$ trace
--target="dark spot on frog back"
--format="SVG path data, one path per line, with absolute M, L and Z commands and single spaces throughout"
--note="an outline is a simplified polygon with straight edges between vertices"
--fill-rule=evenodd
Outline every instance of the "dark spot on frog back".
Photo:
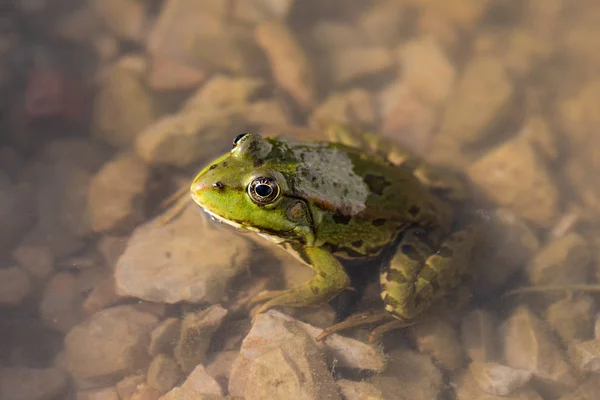
M 391 184 L 385 177 L 377 175 L 368 174 L 364 176 L 364 180 L 367 185 L 372 193 L 381 196 L 384 192 L 387 187 Z
M 361 240 L 357 240 L 355 241 L 354 241 L 350 244 L 355 248 L 360 248 L 362 247 L 364 242 Z
M 339 214 L 335 214 L 333 217 L 333 219 L 336 223 L 346 225 L 350 222 L 351 218 L 351 216 Z
M 386 219 L 382 218 L 377 218 L 372 221 L 373 226 L 378 227 L 379 227 L 385 224 L 386 223 Z
M 211 171 L 217 168 L 218 165 L 216 164 L 214 164 L 209 167 L 209 171 Z

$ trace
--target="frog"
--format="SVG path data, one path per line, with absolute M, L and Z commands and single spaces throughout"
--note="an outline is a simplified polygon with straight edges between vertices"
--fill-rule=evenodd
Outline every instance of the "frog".
M 349 263 L 374 272 L 379 280 L 382 309 L 357 314 L 328 328 L 319 336 L 319 340 L 337 331 L 364 324 L 376 324 L 372 337 L 417 321 L 472 278 L 472 258 L 482 236 L 477 223 L 461 223 L 456 211 L 468 196 L 467 185 L 461 176 L 444 168 L 436 168 L 415 155 L 377 134 L 333 122 L 323 129 L 327 140 L 303 141 L 280 136 L 264 137 L 254 133 L 241 133 L 234 138 L 231 150 L 207 164 L 194 178 L 189 188 L 193 202 L 214 219 L 243 231 L 253 232 L 285 249 L 315 272 L 309 281 L 289 289 L 264 291 L 254 298 L 254 317 L 275 307 L 317 307 L 330 301 L 345 291 L 353 290 L 347 267 Z

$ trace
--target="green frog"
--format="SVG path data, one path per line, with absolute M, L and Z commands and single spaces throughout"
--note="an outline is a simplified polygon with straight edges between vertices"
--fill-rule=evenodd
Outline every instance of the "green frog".
M 374 133 L 353 130 L 343 125 L 332 125 L 326 129 L 329 142 L 301 142 L 279 137 L 263 138 L 257 134 L 245 133 L 235 137 L 231 151 L 208 164 L 193 180 L 190 190 L 194 202 L 213 218 L 243 230 L 252 231 L 284 248 L 314 270 L 314 278 L 292 289 L 261 292 L 253 301 L 261 304 L 256 310 L 256 315 L 277 306 L 294 307 L 318 306 L 353 288 L 346 266 L 349 262 L 374 270 L 378 274 L 383 310 L 355 316 L 326 330 L 321 338 L 335 331 L 364 323 L 378 323 L 380 333 L 416 320 L 470 279 L 473 253 L 481 236 L 476 224 L 458 222 L 456 209 L 467 196 L 466 186 L 460 177 L 443 169 L 433 167 Z

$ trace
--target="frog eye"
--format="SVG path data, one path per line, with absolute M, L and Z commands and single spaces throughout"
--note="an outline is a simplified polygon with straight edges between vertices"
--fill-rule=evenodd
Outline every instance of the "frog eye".
M 241 133 L 234 138 L 233 143 L 233 147 L 235 147 L 242 138 L 248 135 L 248 133 Z
M 251 199 L 254 203 L 261 205 L 267 204 L 271 203 L 275 201 L 279 195 L 280 190 L 278 185 L 276 181 L 272 178 L 266 177 L 260 177 L 255 179 L 249 184 L 248 188 L 248 192 Z

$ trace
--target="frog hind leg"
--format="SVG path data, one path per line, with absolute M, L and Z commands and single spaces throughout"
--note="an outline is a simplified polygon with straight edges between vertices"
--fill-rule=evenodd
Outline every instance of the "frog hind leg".
M 380 275 L 380 280 L 382 287 L 381 295 L 385 305 L 385 309 L 401 321 L 412 321 L 420 316 L 443 298 L 452 294 L 471 274 L 473 252 L 481 236 L 479 229 L 473 224 L 451 234 L 436 249 L 430 244 L 431 240 L 422 228 L 412 228 L 406 231 L 401 239 L 398 247 L 388 267 L 383 270 Z
M 368 325 L 388 322 L 394 317 L 388 312 L 381 309 L 372 310 L 356 313 L 351 315 L 342 321 L 332 325 L 323 330 L 316 338 L 317 341 L 320 341 L 334 333 L 336 333 L 348 329 Z
M 253 318 L 262 313 L 274 307 L 282 306 L 289 307 L 307 307 L 320 305 L 327 302 L 350 287 L 350 280 L 341 263 L 326 249 L 319 247 L 306 247 L 298 249 L 301 254 L 313 268 L 315 272 L 315 276 L 310 280 L 301 285 L 287 290 L 269 291 L 260 293 L 252 302 L 268 300 L 253 312 Z

